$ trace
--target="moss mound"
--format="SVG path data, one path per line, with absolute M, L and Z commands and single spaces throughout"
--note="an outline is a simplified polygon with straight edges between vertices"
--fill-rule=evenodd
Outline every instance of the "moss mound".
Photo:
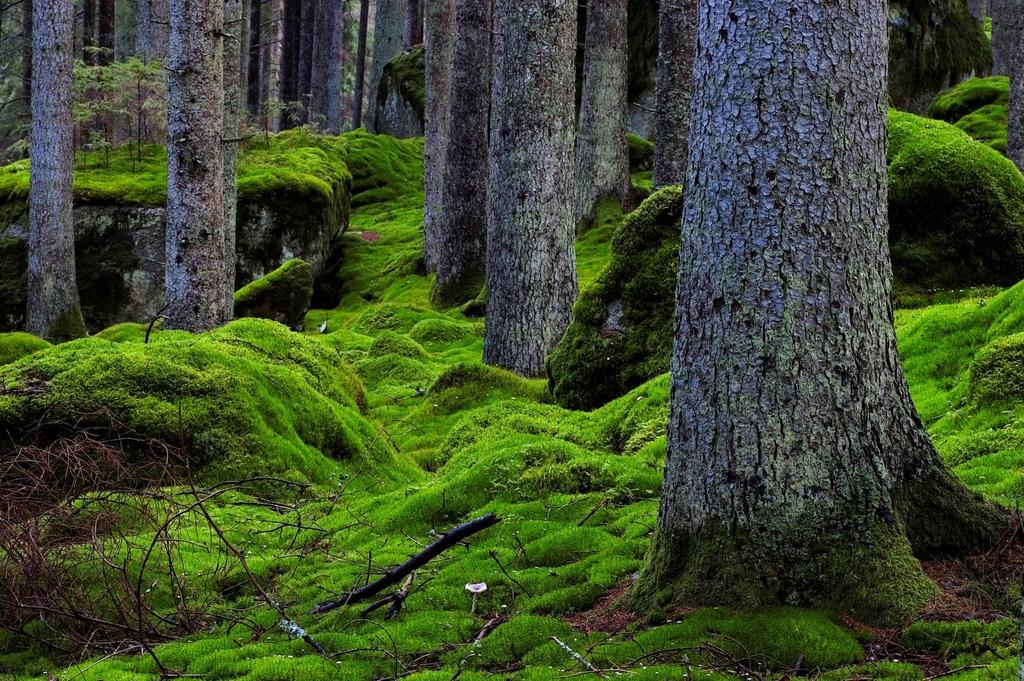
M 894 111 L 890 116 L 889 189 L 890 243 L 894 274 L 899 282 L 930 288 L 955 288 L 974 285 L 1014 283 L 1024 276 L 1024 179 L 1011 162 L 948 124 Z
M 561 343 L 548 359 L 547 370 L 551 392 L 560 404 L 573 408 L 594 408 L 665 371 L 671 349 L 682 194 L 680 187 L 667 187 L 654 194 L 629 216 L 613 237 L 611 262 L 595 284 L 582 294 L 574 310 L 573 321 Z
M 0 333 L 0 365 L 10 364 L 23 357 L 52 346 L 49 342 L 27 333 L 22 332 Z
M 306 312 L 309 308 L 313 293 L 313 272 L 309 265 L 301 259 L 292 259 L 267 275 L 248 284 L 234 294 L 234 309 L 236 317 L 258 317 L 279 322 L 294 330 L 301 330 Z
M 972 78 L 940 93 L 932 103 L 929 109 L 928 116 L 954 124 L 965 116 L 982 108 L 994 104 L 1006 106 L 1009 101 L 1009 78 L 1001 76 L 982 78 Z

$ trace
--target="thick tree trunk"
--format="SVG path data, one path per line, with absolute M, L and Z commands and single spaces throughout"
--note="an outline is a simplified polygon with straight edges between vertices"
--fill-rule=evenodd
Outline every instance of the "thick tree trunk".
M 95 65 L 96 61 L 97 33 L 97 4 L 98 0 L 83 0 L 82 21 L 82 60 L 85 65 Z
M 989 16 L 989 0 L 969 0 L 968 4 L 972 16 L 981 23 L 984 23 L 985 19 Z
M 366 69 L 367 44 L 370 0 L 360 0 L 360 12 L 357 43 L 353 103 L 353 129 L 361 128 L 364 108 L 364 88 Z
M 405 51 L 409 51 L 414 47 L 423 43 L 423 16 L 421 12 L 421 0 L 406 0 L 405 16 L 403 38 L 403 47 Z
M 499 2 L 495 5 L 489 188 L 487 276 L 488 295 L 484 357 L 486 363 L 504 367 L 528 377 L 542 374 L 545 358 L 562 337 L 569 322 L 577 291 L 573 210 L 567 199 L 573 192 L 574 94 L 574 65 L 577 0 L 524 0 L 513 3 Z
M 262 51 L 263 31 L 262 12 L 263 0 L 251 0 L 250 7 L 247 52 L 248 65 L 247 70 L 246 93 L 246 108 L 250 115 L 256 116 L 261 110 L 260 104 L 261 93 L 264 89 L 263 80 L 266 76 L 266 72 L 262 66 Z
M 73 114 L 72 110 L 75 18 L 73 4 L 62 0 L 33 0 L 33 73 L 30 157 L 29 238 L 28 289 L 26 327 L 30 333 L 55 341 L 67 340 L 85 335 L 85 327 L 81 312 L 76 277 L 73 217 L 72 212 Z
M 369 96 L 367 104 L 367 112 L 365 117 L 369 124 L 370 131 L 373 132 L 374 113 L 377 105 L 378 86 L 385 66 L 402 51 L 406 0 L 376 0 L 376 8 L 374 24 L 373 54 L 369 82 Z
M 798 4 L 756 0 L 746 6 L 700 3 L 688 177 L 682 230 L 668 453 L 658 526 L 650 559 L 636 593 L 640 606 L 668 600 L 756 607 L 782 602 L 848 612 L 861 619 L 888 625 L 907 620 L 937 591 L 910 551 L 926 554 L 994 541 L 1001 533 L 1004 521 L 944 470 L 916 413 L 903 375 L 892 322 L 886 203 L 887 8 L 875 0 L 807 0 Z
M 690 108 L 696 28 L 697 0 L 661 0 L 659 14 L 659 50 L 654 140 L 654 161 L 653 184 L 655 188 L 675 184 L 684 185 L 687 163 Z
M 1019 48 L 1024 37 L 1020 30 L 1020 4 L 1018 0 L 991 0 L 993 66 L 992 75 L 1003 76 L 1010 76 L 1015 53 Z
M 299 0 L 284 0 L 284 7 L 281 72 L 280 83 L 280 100 L 284 107 L 280 114 L 280 129 L 292 128 L 296 119 L 295 112 L 289 109 L 294 109 L 299 99 L 300 85 L 300 64 L 302 21 L 302 8 Z
M 454 0 L 427 0 L 425 36 L 425 67 L 424 186 L 424 262 L 429 272 L 436 269 L 441 240 L 446 226 L 442 202 L 449 129 L 451 74 L 453 56 L 454 14 Z
M 115 48 L 115 25 L 116 17 L 115 0 L 99 0 L 98 4 L 97 29 L 97 47 L 101 49 L 96 53 L 96 63 L 100 65 L 108 65 L 114 62 Z
M 340 2 L 325 2 L 318 3 L 316 26 L 316 38 L 313 53 L 313 74 L 311 88 L 310 121 L 323 131 L 335 135 L 340 134 L 342 125 L 341 116 L 343 23 L 344 5 Z
M 225 30 L 223 38 L 223 128 L 222 133 L 224 200 L 224 232 L 223 273 L 225 304 L 228 320 L 233 316 L 236 271 L 235 266 L 236 228 L 237 218 L 237 178 L 238 142 L 243 92 L 241 75 L 242 71 L 243 41 L 239 28 L 248 21 L 244 0 L 223 0 Z
M 613 198 L 628 206 L 632 194 L 627 141 L 627 69 L 628 65 L 627 0 L 590 0 L 587 7 L 585 48 L 579 125 L 576 149 L 576 191 L 575 218 L 577 222 L 592 220 L 598 202 L 605 198 Z
M 168 0 L 137 0 L 136 9 L 136 50 L 139 56 L 148 59 L 166 59 L 169 45 L 169 11 Z
M 488 136 L 490 87 L 492 0 L 455 0 L 454 33 L 451 52 L 449 111 L 445 118 L 448 128 L 445 140 L 458 142 L 445 144 L 444 149 L 439 221 L 434 219 L 433 227 L 437 232 L 432 254 L 436 276 L 431 298 L 436 306 L 445 307 L 463 303 L 475 297 L 484 284 L 486 263 Z
M 1003 20 L 1006 32 L 1017 37 L 1017 48 L 1010 53 L 1007 65 L 1011 83 L 1011 92 L 1009 106 L 1008 133 L 1008 156 L 1024 173 L 1024 41 L 1024 14 L 1024 0 L 1003 0 L 1006 13 Z
M 224 26 L 224 0 L 171 0 L 171 39 L 168 59 L 168 190 L 165 282 L 168 326 L 198 332 L 215 328 L 230 318 L 225 293 L 226 253 L 223 130 L 224 107 L 222 37 Z

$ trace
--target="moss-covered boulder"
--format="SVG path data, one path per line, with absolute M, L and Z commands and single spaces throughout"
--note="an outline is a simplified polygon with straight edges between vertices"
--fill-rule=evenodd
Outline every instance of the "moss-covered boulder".
M 894 111 L 890 117 L 889 181 L 890 246 L 895 277 L 901 283 L 926 288 L 956 288 L 972 285 L 1009 285 L 1024 277 L 1024 178 L 1011 162 L 994 150 L 971 139 L 967 134 L 948 124 Z
M 5 365 L 41 350 L 51 347 L 50 343 L 45 340 L 24 332 L 0 333 L 0 365 Z
M 42 350 L 26 360 L 0 368 L 0 427 L 6 435 L 0 449 L 0 459 L 18 446 L 52 447 L 87 430 L 97 443 L 115 443 L 126 463 L 142 471 L 153 456 L 166 457 L 164 446 L 183 449 L 193 467 L 202 466 L 205 480 L 235 479 L 263 475 L 327 484 L 334 482 L 343 471 L 364 468 L 394 480 L 409 470 L 398 463 L 362 414 L 362 385 L 353 370 L 326 344 L 267 320 L 245 319 L 200 336 L 171 331 L 155 332 L 150 342 L 112 342 L 95 336 Z
M 933 102 L 929 110 L 929 116 L 954 124 L 974 139 L 981 142 L 1005 155 L 1007 150 L 1007 136 L 1009 108 L 1009 78 L 1000 76 L 985 78 L 974 78 L 959 84 L 939 94 Z
M 574 310 L 573 320 L 564 338 L 546 363 L 549 383 L 555 399 L 564 406 L 587 409 L 599 406 L 666 370 L 673 337 L 672 324 L 675 303 L 682 191 L 679 186 L 664 188 L 647 199 L 626 221 L 613 237 L 611 262 L 593 287 L 583 292 Z
M 389 135 L 399 138 L 419 137 L 424 134 L 425 76 L 423 47 L 417 47 L 412 50 L 394 57 L 384 68 L 378 88 L 373 117 L 373 129 L 376 133 Z
M 258 317 L 279 322 L 294 330 L 302 330 L 305 315 L 309 308 L 313 293 L 313 272 L 309 265 L 301 259 L 293 259 L 267 275 L 248 284 L 236 292 L 234 298 L 234 312 L 236 317 Z

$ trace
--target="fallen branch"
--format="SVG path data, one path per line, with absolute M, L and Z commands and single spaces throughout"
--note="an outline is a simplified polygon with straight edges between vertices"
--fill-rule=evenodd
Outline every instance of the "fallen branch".
M 461 542 L 470 536 L 499 523 L 501 519 L 493 513 L 470 521 L 451 530 L 401 565 L 394 568 L 377 580 L 336 599 L 318 604 L 311 610 L 311 614 L 320 614 L 365 600 L 397 584 L 407 575 L 423 566 L 449 548 Z
M 583 665 L 589 672 L 596 674 L 602 678 L 607 678 L 606 674 L 588 661 L 581 655 L 565 643 L 555 636 L 549 637 L 561 648 L 579 663 Z

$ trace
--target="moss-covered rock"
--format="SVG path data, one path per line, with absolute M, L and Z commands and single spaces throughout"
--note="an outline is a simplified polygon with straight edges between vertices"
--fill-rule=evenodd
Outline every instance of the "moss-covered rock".
M 965 133 L 948 124 L 894 111 L 890 117 L 889 182 L 890 247 L 895 277 L 900 282 L 927 288 L 960 288 L 971 285 L 1011 284 L 1024 277 L 1024 178 L 1012 163 L 995 151 L 974 141 Z
M 653 170 L 654 150 L 654 144 L 649 140 L 634 134 L 630 133 L 627 138 L 629 150 L 630 173 L 649 171 Z
M 952 123 L 976 140 L 981 142 L 1005 155 L 1007 150 L 1007 136 L 1009 108 L 1009 78 L 999 76 L 986 78 L 974 78 L 959 84 L 940 94 L 933 102 L 929 110 L 929 116 Z
M 379 134 L 384 134 L 399 138 L 422 137 L 424 129 L 425 77 L 423 48 L 421 46 L 393 58 L 384 68 L 378 88 L 373 117 L 374 131 Z
M 234 311 L 236 317 L 259 317 L 279 322 L 294 330 L 302 330 L 305 315 L 309 308 L 313 293 L 313 273 L 309 265 L 301 259 L 292 259 L 269 274 L 248 284 L 236 292 L 234 298 Z
M 49 342 L 27 333 L 22 332 L 0 333 L 0 365 L 9 364 L 23 357 L 52 346 Z
M 680 187 L 666 187 L 650 197 L 629 217 L 613 238 L 611 263 L 594 286 L 583 292 L 574 309 L 573 320 L 564 338 L 548 360 L 547 369 L 551 391 L 558 403 L 575 408 L 591 408 L 601 405 L 666 370 L 672 342 L 672 320 L 674 314 L 682 192 Z

